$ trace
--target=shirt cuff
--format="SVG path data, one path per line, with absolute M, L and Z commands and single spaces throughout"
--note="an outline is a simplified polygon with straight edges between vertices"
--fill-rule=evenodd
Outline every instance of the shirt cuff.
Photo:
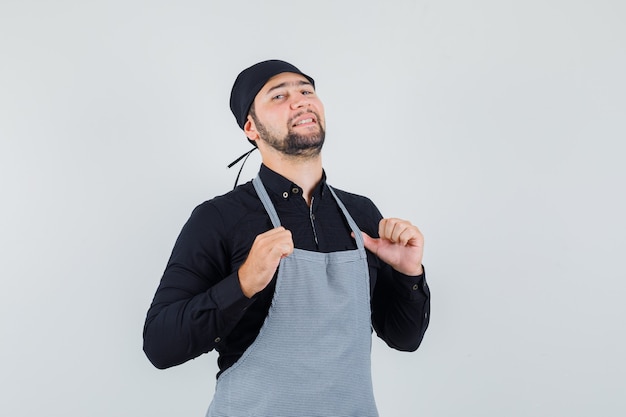
M 250 299 L 244 295 L 241 289 L 237 272 L 234 272 L 216 284 L 212 288 L 213 298 L 219 310 L 223 312 L 230 313 L 243 312 L 254 302 L 254 298 Z
M 396 279 L 392 280 L 394 282 L 396 290 L 399 294 L 411 300 L 419 300 L 429 296 L 429 289 L 426 281 L 425 272 L 425 267 L 423 267 L 423 271 L 421 275 L 411 276 L 403 274 L 394 270 L 394 274 Z

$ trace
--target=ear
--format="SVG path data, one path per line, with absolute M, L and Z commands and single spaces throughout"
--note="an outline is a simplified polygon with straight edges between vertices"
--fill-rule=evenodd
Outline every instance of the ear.
M 257 141 L 260 137 L 253 120 L 250 115 L 248 115 L 245 123 L 243 128 L 244 132 L 248 138 L 248 139 L 253 141 Z

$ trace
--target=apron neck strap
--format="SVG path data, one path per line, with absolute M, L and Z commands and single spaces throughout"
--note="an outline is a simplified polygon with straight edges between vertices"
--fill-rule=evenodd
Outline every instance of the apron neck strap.
M 362 234 L 358 226 L 349 213 L 347 209 L 339 198 L 336 194 L 333 188 L 329 184 L 328 187 L 331 192 L 337 203 L 341 209 L 350 227 L 355 236 L 355 240 L 357 244 L 357 249 L 364 249 L 364 243 Z
M 281 226 L 280 220 L 267 192 L 259 176 L 257 175 L 252 182 L 256 191 L 268 214 L 274 227 L 275 228 Z
M 259 176 L 257 175 L 252 182 L 256 191 L 268 214 L 272 223 L 275 228 L 281 226 L 280 220 L 273 204 L 272 203 L 268 193 L 263 184 Z M 341 210 L 355 236 L 355 239 L 358 249 L 363 249 L 364 247 L 363 237 L 360 230 L 348 211 L 331 186 L 328 187 L 331 193 Z

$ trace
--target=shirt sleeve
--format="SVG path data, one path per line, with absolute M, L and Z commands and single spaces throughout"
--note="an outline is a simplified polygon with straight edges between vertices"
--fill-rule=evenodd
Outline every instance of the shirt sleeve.
M 180 233 L 147 315 L 144 327 L 144 352 L 156 368 L 163 369 L 180 364 L 216 348 L 237 324 L 254 299 L 248 299 L 241 290 L 236 270 L 231 273 L 230 258 L 220 236 L 223 222 L 218 212 L 206 203 L 196 208 Z
M 403 351 L 415 351 L 421 343 L 429 324 L 430 314 L 430 292 L 426 281 L 425 272 L 418 276 L 408 276 L 395 271 L 388 265 L 381 263 L 372 297 L 372 322 L 377 335 L 387 343 L 392 348 Z
M 368 252 L 368 261 L 370 268 L 371 281 L 374 286 L 371 299 L 372 313 L 372 325 L 378 336 L 386 342 L 388 346 L 401 351 L 415 351 L 420 345 L 429 324 L 430 314 L 430 292 L 426 281 L 425 272 L 418 276 L 408 276 L 396 271 L 390 266 L 382 261 L 370 252 Z M 366 232 L 373 237 L 378 237 L 378 225 L 383 216 L 371 200 L 366 199 L 367 204 L 358 204 L 362 211 L 359 215 Z

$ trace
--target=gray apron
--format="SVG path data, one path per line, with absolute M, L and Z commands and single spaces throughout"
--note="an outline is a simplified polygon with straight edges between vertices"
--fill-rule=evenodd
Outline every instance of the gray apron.
M 378 417 L 374 398 L 371 377 L 371 323 L 369 277 L 367 260 L 361 232 L 332 188 L 331 193 L 336 200 L 356 237 L 357 250 L 328 253 L 307 251 L 296 248 L 291 255 L 281 260 L 271 307 L 258 336 L 237 362 L 221 374 L 217 381 L 213 400 L 207 413 L 209 417 Z M 253 184 L 275 228 L 280 226 L 280 221 L 260 178 L 255 177 Z

